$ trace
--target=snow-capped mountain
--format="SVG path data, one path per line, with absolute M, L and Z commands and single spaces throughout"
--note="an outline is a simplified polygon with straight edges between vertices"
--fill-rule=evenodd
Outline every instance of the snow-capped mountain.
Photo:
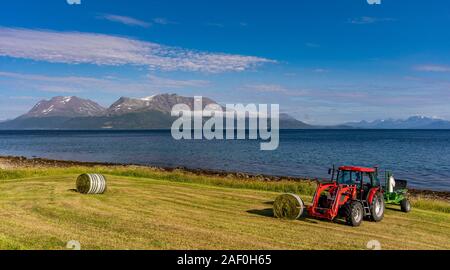
M 124 129 L 170 129 L 175 118 L 171 116 L 172 107 L 178 104 L 185 104 L 194 110 L 195 97 L 185 97 L 174 94 L 162 94 L 143 98 L 133 98 L 123 97 L 118 100 L 107 109 L 105 109 L 93 101 L 83 99 L 76 97 L 55 97 L 48 101 L 44 100 L 35 105 L 29 112 L 13 120 L 0 123 L 0 129 L 20 130 L 25 129 Z M 286 114 L 280 114 L 280 127 L 286 129 L 303 129 L 316 128 L 295 119 Z M 217 103 L 211 99 L 203 97 L 202 102 L 203 108 L 208 105 Z
M 185 97 L 174 94 L 161 94 L 143 98 L 134 98 L 122 97 L 108 108 L 107 113 L 110 115 L 120 115 L 129 113 L 134 112 L 153 111 L 157 111 L 165 113 L 170 113 L 173 107 L 177 104 L 187 104 L 192 110 L 194 107 L 194 97 Z M 216 102 L 208 98 L 203 98 L 203 106 L 210 104 L 217 104 Z
M 125 114 L 128 113 L 137 111 L 142 109 L 150 105 L 150 104 L 149 100 L 145 99 L 130 98 L 126 97 L 122 97 L 114 103 L 107 109 L 107 113 L 111 115 Z
M 424 116 L 413 116 L 406 119 L 389 119 L 370 121 L 364 121 L 358 122 L 348 123 L 344 124 L 355 128 L 372 129 L 450 129 L 450 121 L 445 120 L 441 119 L 428 117 Z
M 105 112 L 105 108 L 93 101 L 72 96 L 66 97 L 59 96 L 53 98 L 50 100 L 43 100 L 39 102 L 27 113 L 18 118 L 20 119 L 31 118 L 58 117 L 67 117 L 71 118 L 76 117 L 80 117 L 97 116 L 102 114 Z

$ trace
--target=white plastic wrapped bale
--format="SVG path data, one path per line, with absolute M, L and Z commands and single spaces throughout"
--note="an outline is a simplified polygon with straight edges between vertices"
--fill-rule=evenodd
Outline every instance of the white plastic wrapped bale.
M 79 193 L 86 194 L 103 194 L 106 192 L 107 186 L 106 178 L 103 175 L 99 174 L 83 174 L 78 177 L 76 183 L 77 190 Z

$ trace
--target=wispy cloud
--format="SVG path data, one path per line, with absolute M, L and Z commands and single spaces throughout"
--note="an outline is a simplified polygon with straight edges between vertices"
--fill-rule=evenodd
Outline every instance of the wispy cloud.
M 205 24 L 208 26 L 216 27 L 220 28 L 224 28 L 225 26 L 224 24 L 215 22 L 210 22 Z
M 353 24 L 372 24 L 382 22 L 389 22 L 396 21 L 396 19 L 390 18 L 380 18 L 365 16 L 361 16 L 363 17 L 354 18 L 349 20 L 350 23 Z
M 419 65 L 421 66 L 416 66 L 415 69 L 419 71 L 432 72 L 450 72 L 450 66 L 436 65 Z
M 106 14 L 98 17 L 98 18 L 107 20 L 113 22 L 119 23 L 131 26 L 138 26 L 146 28 L 150 27 L 152 24 L 148 22 L 144 21 L 134 18 L 126 16 L 117 15 L 111 14 Z
M 168 78 L 165 78 L 153 75 L 149 75 L 148 77 L 152 85 L 162 88 L 171 88 L 175 89 L 189 87 L 206 87 L 210 85 L 210 81 L 200 80 L 176 80 Z
M 174 24 L 178 24 L 177 22 L 169 20 L 170 19 L 164 18 L 154 18 L 153 21 L 155 24 L 166 25 Z
M 96 17 L 99 19 L 107 20 L 113 22 L 124 24 L 130 26 L 137 26 L 147 28 L 151 27 L 153 24 L 166 25 L 175 24 L 179 24 L 176 22 L 163 17 L 153 18 L 150 22 L 142 20 L 127 16 L 112 14 L 103 14 L 99 16 Z
M 329 72 L 329 70 L 324 68 L 316 68 L 312 70 L 313 72 L 318 73 L 325 73 Z
M 322 47 L 318 44 L 310 42 L 305 43 L 305 46 L 311 48 L 318 48 Z
M 306 90 L 300 89 L 302 90 L 291 89 L 287 87 L 281 85 L 275 84 L 247 84 L 242 87 L 242 89 L 247 90 L 254 92 L 260 93 L 264 93 L 281 94 L 291 96 L 301 96 L 305 95 L 309 92 Z
M 0 27 L 0 56 L 4 56 L 56 63 L 110 65 L 110 66 L 129 65 L 143 66 L 153 70 L 159 70 L 172 71 L 176 70 L 215 73 L 234 71 L 243 71 L 265 63 L 277 63 L 275 61 L 260 57 L 204 52 L 176 47 L 172 47 L 150 42 L 146 42 L 128 38 L 102 34 L 71 32 L 59 32 L 44 30 L 35 30 Z
M 39 99 L 38 97 L 30 96 L 9 96 L 8 98 L 12 100 L 35 100 Z
M 36 74 L 29 74 L 9 72 L 0 72 L 0 78 L 5 78 L 11 80 L 8 85 L 17 88 L 27 90 L 33 90 L 43 92 L 48 92 L 61 94 L 68 93 L 72 94 L 85 92 L 98 91 L 106 93 L 111 93 L 121 95 L 126 94 L 143 95 L 176 89 L 191 88 L 189 87 L 202 88 L 208 86 L 210 82 L 201 80 L 178 80 L 160 77 L 153 75 L 138 81 L 111 77 L 98 78 L 79 76 L 51 76 Z M 0 85 L 3 83 L 0 79 Z
M 274 84 L 248 84 L 250 85 L 245 85 L 244 88 L 251 90 L 253 90 L 259 92 L 263 92 L 282 93 L 289 91 L 284 87 L 280 85 Z

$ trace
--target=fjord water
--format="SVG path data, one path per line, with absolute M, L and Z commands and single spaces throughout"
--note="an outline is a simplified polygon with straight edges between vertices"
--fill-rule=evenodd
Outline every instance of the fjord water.
M 340 165 L 378 166 L 383 170 L 393 170 L 396 177 L 409 180 L 410 186 L 423 189 L 450 191 L 450 130 L 285 130 L 280 132 L 280 148 L 275 151 L 260 151 L 260 141 L 243 140 L 227 141 L 188 140 L 176 141 L 171 136 L 170 131 L 0 131 L 0 155 L 8 155 L 82 161 L 125 163 L 169 167 L 181 167 L 261 174 L 319 178 L 328 179 L 327 169 L 333 164 Z

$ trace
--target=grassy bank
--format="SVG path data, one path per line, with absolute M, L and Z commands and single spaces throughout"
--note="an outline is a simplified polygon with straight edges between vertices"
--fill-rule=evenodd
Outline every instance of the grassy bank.
M 352 228 L 336 222 L 322 221 L 308 218 L 296 221 L 278 220 L 272 217 L 271 203 L 280 192 L 295 192 L 308 201 L 316 186 L 311 182 L 269 182 L 232 178 L 201 176 L 183 172 L 166 172 L 140 167 L 99 167 L 92 168 L 75 167 L 67 168 L 40 168 L 0 170 L 0 212 L 2 219 L 0 226 L 0 249 L 64 249 L 68 240 L 78 240 L 84 249 L 365 249 L 367 241 L 378 240 L 384 249 L 450 249 L 450 205 L 442 201 L 415 199 L 413 212 L 406 214 L 398 211 L 398 207 L 388 207 L 385 220 L 381 223 L 364 222 L 360 228 Z M 108 194 L 98 196 L 81 195 L 73 191 L 76 176 L 87 171 L 107 174 L 109 182 Z
M 111 175 L 120 176 L 140 178 L 147 178 L 163 180 L 174 182 L 193 183 L 226 187 L 235 188 L 240 188 L 269 191 L 282 192 L 289 192 L 308 195 L 313 195 L 316 187 L 315 183 L 311 181 L 300 181 L 296 182 L 290 181 L 263 181 L 252 179 L 245 179 L 234 177 L 218 177 L 198 175 L 184 171 L 178 171 L 168 172 L 150 168 L 143 167 L 123 166 L 97 166 L 95 167 L 45 168 L 34 168 L 6 170 L 0 170 L 0 179 L 15 179 L 64 174 L 80 174 L 89 171 L 95 173 L 107 174 Z
M 250 189 L 254 190 L 293 193 L 302 195 L 313 196 L 316 186 L 315 182 L 311 181 L 264 181 L 253 179 L 246 179 L 234 177 L 218 177 L 198 175 L 184 171 L 178 171 L 168 172 L 150 168 L 143 167 L 123 166 L 103 166 L 89 167 L 75 166 L 68 168 L 32 168 L 22 169 L 0 170 L 0 180 L 16 179 L 68 174 L 81 174 L 87 172 L 129 177 L 153 179 L 184 183 L 192 183 L 240 189 Z M 426 198 L 416 197 L 411 199 L 414 207 L 420 209 L 437 211 L 446 213 L 450 213 L 450 203 L 440 200 L 435 200 Z

